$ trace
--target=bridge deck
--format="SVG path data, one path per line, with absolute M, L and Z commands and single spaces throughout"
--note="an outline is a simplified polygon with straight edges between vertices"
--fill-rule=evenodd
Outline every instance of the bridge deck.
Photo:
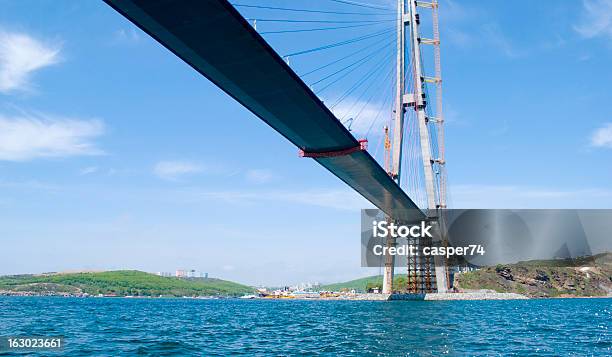
M 343 150 L 359 146 L 358 142 L 333 114 L 271 47 L 226 0 L 104 0 L 111 6 L 247 108 L 299 148 L 309 152 L 323 152 Z M 419 208 L 388 175 L 367 151 L 357 151 L 348 155 L 315 159 L 323 166 L 379 208 L 392 216 Z

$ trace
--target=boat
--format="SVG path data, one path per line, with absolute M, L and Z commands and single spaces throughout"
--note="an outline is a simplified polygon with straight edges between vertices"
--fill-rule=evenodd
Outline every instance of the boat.
M 241 299 L 256 299 L 258 296 L 251 294 L 249 295 L 244 295 L 239 298 Z

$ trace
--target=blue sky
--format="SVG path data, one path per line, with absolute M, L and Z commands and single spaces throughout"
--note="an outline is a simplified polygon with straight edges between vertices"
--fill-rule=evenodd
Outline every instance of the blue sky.
M 0 156 L 0 274 L 90 269 L 139 269 L 147 271 L 173 271 L 179 268 L 195 268 L 215 276 L 252 284 L 274 284 L 347 279 L 368 274 L 359 267 L 359 209 L 370 206 L 312 160 L 298 158 L 295 147 L 102 2 L 0 1 Z M 588 0 L 559 2 L 443 1 L 441 8 L 442 61 L 450 203 L 455 208 L 612 208 L 612 90 L 612 0 Z M 282 55 L 374 31 L 359 27 L 335 32 L 265 36 Z M 290 64 L 299 74 L 329 60 L 332 52 L 290 58 Z M 360 9 L 320 0 L 321 9 L 341 11 Z M 308 7 L 308 2 L 268 0 L 266 5 Z M 262 10 L 241 8 L 246 17 L 272 16 Z M 330 88 L 322 95 L 326 102 L 346 88 Z M 281 26 L 259 22 L 258 31 L 278 30 Z M 357 125 L 357 132 L 368 126 L 369 113 Z M 379 141 L 379 131 L 369 136 L 371 143 Z M 384 7 L 394 2 L 380 0 Z

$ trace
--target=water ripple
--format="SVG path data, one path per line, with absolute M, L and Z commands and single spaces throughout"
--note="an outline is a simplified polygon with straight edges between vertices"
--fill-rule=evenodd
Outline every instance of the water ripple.
M 355 355 L 378 356 L 391 355 L 418 356 L 461 355 L 487 356 L 492 355 L 611 355 L 612 343 L 610 332 L 612 317 L 609 299 L 565 299 L 543 300 L 431 302 L 305 301 L 147 299 L 101 299 L 0 297 L 0 335 L 63 335 L 66 339 L 64 353 L 71 356 L 100 355 L 149 355 L 219 356 L 226 355 Z

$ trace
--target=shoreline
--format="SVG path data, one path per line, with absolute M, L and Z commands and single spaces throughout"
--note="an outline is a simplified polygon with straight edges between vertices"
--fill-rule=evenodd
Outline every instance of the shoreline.
M 479 292 L 466 292 L 462 293 L 443 293 L 409 294 L 398 293 L 390 294 L 376 294 L 370 293 L 350 294 L 333 297 L 265 297 L 243 298 L 239 296 L 209 296 L 193 297 L 185 296 L 181 297 L 167 296 L 158 297 L 152 296 L 81 296 L 59 295 L 44 295 L 0 294 L 0 297 L 23 297 L 27 298 L 38 297 L 65 298 L 96 299 L 161 299 L 202 300 L 241 300 L 294 301 L 474 301 L 497 300 L 540 300 L 563 299 L 601 299 L 612 298 L 612 295 L 598 296 L 567 296 L 545 297 L 530 297 L 515 293 Z

